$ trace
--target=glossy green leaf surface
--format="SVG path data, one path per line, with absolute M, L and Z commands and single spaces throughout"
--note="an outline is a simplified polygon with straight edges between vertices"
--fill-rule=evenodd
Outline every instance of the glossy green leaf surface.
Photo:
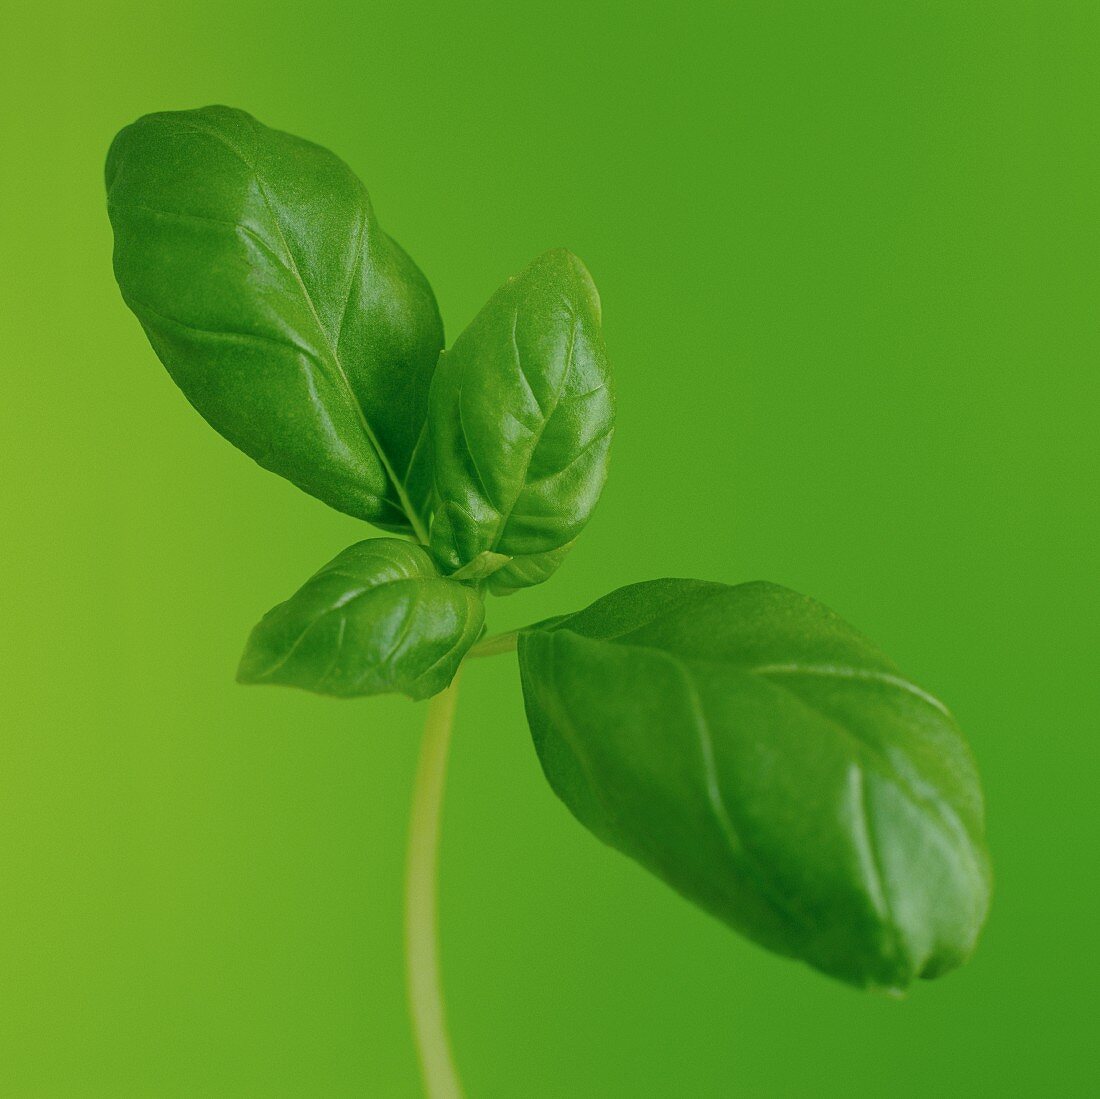
M 973 949 L 989 903 L 990 875 L 983 834 L 983 801 L 974 763 L 955 722 L 942 703 L 909 681 L 863 637 L 820 603 L 773 584 L 725 585 L 688 580 L 661 580 L 622 588 L 584 610 L 521 632 L 519 652 L 525 702 L 538 755 L 550 783 L 580 821 L 604 841 L 630 855 L 690 899 L 761 944 L 858 986 L 903 989 L 916 977 L 934 977 L 962 963 Z
M 564 249 L 544 253 L 498 291 L 440 360 L 432 385 L 429 424 L 436 500 L 430 547 L 446 571 L 456 571 L 487 551 L 509 558 L 486 580 L 490 591 L 501 594 L 545 580 L 557 567 L 593 511 L 605 481 L 614 417 L 609 369 L 602 339 L 600 299 L 583 263 Z
M 427 550 L 403 540 L 383 538 L 357 542 L 333 559 L 289 599 L 272 609 L 253 630 L 240 665 L 238 680 L 248 684 L 281 684 L 344 698 L 397 692 L 422 700 L 444 689 L 453 678 L 461 659 L 480 635 L 485 615 L 482 600 L 473 587 L 441 577 Z
M 224 437 L 264 466 L 341 511 L 394 531 L 426 530 L 426 484 L 410 486 L 410 468 L 426 414 L 431 377 L 444 335 L 432 289 L 410 258 L 379 226 L 363 184 L 339 158 L 317 145 L 267 127 L 241 110 L 215 107 L 147 115 L 119 132 L 107 157 L 106 176 L 109 211 L 115 235 L 114 267 L 123 296 L 142 324 L 155 351 L 192 404 Z

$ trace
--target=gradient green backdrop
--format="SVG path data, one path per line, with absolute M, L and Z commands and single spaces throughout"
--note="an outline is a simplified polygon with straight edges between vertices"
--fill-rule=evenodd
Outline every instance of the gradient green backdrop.
M 0 46 L 3 410 L 0 528 L 0 1096 L 406 1097 L 419 1093 L 400 970 L 400 894 L 405 818 L 423 708 L 395 698 L 352 704 L 233 684 L 236 656 L 253 621 L 364 529 L 254 466 L 203 424 L 168 380 L 113 285 L 100 165 L 113 132 L 142 112 L 224 101 L 336 149 L 367 180 L 382 220 L 432 278 L 452 337 L 505 277 L 547 246 L 568 245 L 587 261 L 600 287 L 622 406 L 611 480 L 593 522 L 555 582 L 490 608 L 500 629 L 581 605 L 622 583 L 663 575 L 783 582 L 832 604 L 957 710 L 983 768 L 998 888 L 984 941 L 970 966 L 897 1002 L 856 993 L 744 943 L 584 833 L 548 790 L 527 737 L 512 660 L 480 663 L 465 677 L 446 810 L 442 881 L 444 971 L 456 1053 L 472 1097 L 1078 1096 L 1097 1087 L 1098 440 L 1098 8 L 1094 2 L 782 3 L 283 3 L 175 2 L 7 4 Z

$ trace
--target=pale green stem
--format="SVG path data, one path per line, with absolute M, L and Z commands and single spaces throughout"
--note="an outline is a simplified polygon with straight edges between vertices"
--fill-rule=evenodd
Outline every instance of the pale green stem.
M 514 651 L 517 646 L 517 635 L 515 631 L 494 635 L 477 643 L 467 654 L 467 658 L 473 658 L 486 657 Z
M 406 867 L 405 924 L 406 980 L 415 1040 L 428 1099 L 461 1099 L 463 1092 L 450 1049 L 446 1025 L 439 962 L 437 905 L 437 874 L 441 816 L 447 758 L 457 697 L 458 676 L 448 688 L 431 699 L 424 730 L 414 787 Z

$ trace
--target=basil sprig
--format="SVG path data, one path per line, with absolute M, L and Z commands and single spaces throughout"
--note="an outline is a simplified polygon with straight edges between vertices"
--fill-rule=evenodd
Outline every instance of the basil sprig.
M 279 683 L 343 698 L 397 691 L 421 699 L 444 691 L 467 655 L 511 651 L 510 637 L 482 640 L 485 594 L 507 594 L 550 578 L 580 536 L 605 485 L 615 414 L 599 297 L 585 265 L 567 250 L 546 251 L 500 288 L 446 352 L 437 304 L 424 274 L 379 225 L 364 186 L 334 154 L 224 106 L 148 115 L 122 131 L 111 146 L 106 175 L 118 283 L 158 355 L 191 404 L 226 438 L 259 463 L 335 508 L 406 538 L 372 538 L 350 546 L 265 617 L 250 637 L 238 677 L 245 683 Z M 584 610 L 519 631 L 518 646 L 523 693 L 536 751 L 551 786 L 581 823 L 704 909 L 762 945 L 857 986 L 896 989 L 954 968 L 971 954 L 988 907 L 990 883 L 980 784 L 971 756 L 949 710 L 830 610 L 783 587 L 667 579 L 622 588 Z

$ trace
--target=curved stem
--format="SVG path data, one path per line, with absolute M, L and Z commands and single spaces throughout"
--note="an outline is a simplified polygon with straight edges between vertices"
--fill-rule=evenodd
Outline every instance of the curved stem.
M 414 787 L 406 865 L 405 926 L 406 982 L 414 1033 L 425 1087 L 429 1099 L 461 1099 L 463 1093 L 451 1052 L 446 1026 L 439 963 L 437 907 L 437 878 L 440 825 L 447 758 L 457 697 L 458 676 L 448 688 L 430 700 Z

